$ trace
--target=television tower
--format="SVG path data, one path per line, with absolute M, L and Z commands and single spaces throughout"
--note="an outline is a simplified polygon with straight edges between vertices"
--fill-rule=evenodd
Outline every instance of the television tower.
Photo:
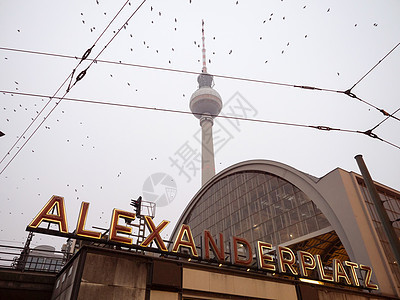
M 207 73 L 204 28 L 204 20 L 202 20 L 202 72 L 197 79 L 199 85 L 197 90 L 192 95 L 190 99 L 190 108 L 195 117 L 199 119 L 202 130 L 202 177 L 202 186 L 215 175 L 215 168 L 214 153 L 212 129 L 213 123 L 213 119 L 218 116 L 223 106 L 221 97 L 217 91 L 212 88 L 214 84 L 212 75 Z

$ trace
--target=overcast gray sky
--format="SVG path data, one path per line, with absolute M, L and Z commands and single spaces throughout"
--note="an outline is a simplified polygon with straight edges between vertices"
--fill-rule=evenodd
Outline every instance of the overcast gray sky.
M 104 60 L 191 71 L 201 71 L 201 19 L 205 21 L 208 72 L 214 74 L 341 91 L 349 89 L 395 46 L 400 42 L 400 1 L 199 1 L 157 1 L 147 0 L 99 57 Z M 86 226 L 109 227 L 112 208 L 130 210 L 130 199 L 143 194 L 143 185 L 152 174 L 161 173 L 176 184 L 176 191 L 168 190 L 161 184 L 156 185 L 154 195 L 169 193 L 170 204 L 157 208 L 156 224 L 163 218 L 172 221 L 163 234 L 169 234 L 186 205 L 200 187 L 201 178 L 195 157 L 201 149 L 198 141 L 199 121 L 190 115 L 62 100 L 0 176 L 0 243 L 22 245 L 27 235 L 25 228 L 53 194 L 65 197 L 69 230 L 74 231 L 81 201 L 91 202 Z M 217 172 L 241 161 L 253 159 L 264 159 L 282 162 L 319 178 L 336 167 L 359 172 L 354 156 L 362 153 L 374 179 L 392 188 L 400 189 L 400 150 L 388 144 L 361 134 L 242 121 L 218 119 L 214 126 Z M 0 0 L 0 47 L 67 55 L 80 57 L 93 43 L 126 1 L 36 1 Z M 383 115 L 371 106 L 341 93 L 313 90 L 215 77 L 215 89 L 220 93 L 225 104 L 221 114 L 228 115 L 234 113 L 248 118 L 363 131 L 370 129 L 384 119 Z M 196 75 L 98 62 L 88 69 L 86 76 L 72 88 L 67 97 L 123 104 L 188 111 L 190 95 L 197 89 Z M 79 62 L 73 59 L 3 50 L 0 54 L 0 90 L 52 96 Z M 360 98 L 391 113 L 400 107 L 398 87 L 400 83 L 400 47 L 395 50 L 351 91 Z M 50 98 L 30 97 L 0 93 L 0 128 L 6 135 L 0 138 L 0 155 L 2 159 Z M 92 50 L 89 58 L 95 58 L 141 2 L 132 0 L 122 11 Z M 378 136 L 400 146 L 400 122 L 391 117 L 374 131 Z M 1 164 L 2 170 L 54 106 L 54 99 Z M 63 240 L 36 235 L 34 245 L 46 243 L 60 244 Z M 75 76 L 89 65 L 91 61 L 84 61 L 77 70 Z M 67 89 L 64 85 L 57 95 L 62 96 Z M 192 155 L 184 162 L 182 152 Z M 237 109 L 243 105 L 246 113 Z

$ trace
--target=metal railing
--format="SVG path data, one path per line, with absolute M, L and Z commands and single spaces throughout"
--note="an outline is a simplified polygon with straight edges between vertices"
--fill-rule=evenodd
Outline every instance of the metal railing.
M 30 248 L 15 246 L 0 244 L 0 268 L 13 269 L 23 271 L 58 272 L 64 266 L 66 262 L 65 257 L 65 253 L 61 251 L 55 251 L 38 248 Z

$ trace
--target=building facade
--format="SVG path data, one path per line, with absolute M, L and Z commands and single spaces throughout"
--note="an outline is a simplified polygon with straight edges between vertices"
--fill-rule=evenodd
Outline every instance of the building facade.
M 355 289 L 346 289 L 339 286 L 331 287 L 307 284 L 299 281 L 276 277 L 272 274 L 259 274 L 234 268 L 227 268 L 181 259 L 162 257 L 112 249 L 84 246 L 68 263 L 57 276 L 51 300 L 78 299 L 95 299 L 99 300 L 120 299 L 153 300 L 214 300 L 221 299 L 252 300 L 271 299 L 294 300 L 324 300 L 345 299 L 349 300 L 394 299 L 390 297 L 375 295 Z
M 177 224 L 173 234 L 175 239 L 178 230 L 182 224 L 190 225 L 196 244 L 200 242 L 204 230 L 209 230 L 214 237 L 223 232 L 225 249 L 230 248 L 230 237 L 237 236 L 245 239 L 252 245 L 261 240 L 276 245 L 289 246 L 295 250 L 301 250 L 320 255 L 324 264 L 329 265 L 335 260 L 346 261 L 350 260 L 371 266 L 374 271 L 373 280 L 379 287 L 381 293 L 399 297 L 400 279 L 400 272 L 377 217 L 362 178 L 360 175 L 337 168 L 321 178 L 314 177 L 286 165 L 277 162 L 264 160 L 254 160 L 240 163 L 232 166 L 219 173 L 203 186 L 190 202 Z M 400 193 L 376 182 L 379 193 L 392 220 L 396 220 L 400 215 Z M 400 223 L 392 223 L 400 238 Z
M 190 202 L 177 223 L 171 241 L 164 241 L 159 234 L 169 222 L 164 220 L 158 224 L 153 223 L 153 215 L 140 215 L 137 219 L 135 213 L 114 209 L 109 235 L 94 236 L 96 232 L 89 231 L 78 225 L 85 222 L 88 204 L 81 206 L 80 219 L 74 232 L 61 232 L 63 216 L 50 214 L 52 201 L 63 207 L 63 198 L 53 196 L 27 228 L 32 232 L 55 235 L 81 240 L 81 246 L 60 270 L 54 264 L 54 269 L 42 267 L 39 252 L 53 252 L 50 248 L 38 248 L 26 267 L 35 271 L 8 270 L 0 275 L 0 300 L 3 294 L 8 298 L 23 299 L 30 294 L 32 299 L 100 299 L 189 300 L 243 299 L 322 300 L 345 299 L 350 300 L 399 299 L 398 269 L 361 176 L 338 168 L 319 179 L 275 161 L 254 160 L 234 165 L 216 175 L 203 186 Z M 390 218 L 394 221 L 399 217 L 400 192 L 375 183 Z M 60 222 L 59 230 L 30 226 L 38 219 L 42 225 L 57 217 Z M 144 222 L 148 225 L 142 239 L 131 233 L 131 226 L 138 226 Z M 46 277 L 42 275 L 52 270 L 58 273 Z M 137 221 L 139 225 L 126 222 L 126 218 Z M 393 223 L 399 236 L 398 224 Z

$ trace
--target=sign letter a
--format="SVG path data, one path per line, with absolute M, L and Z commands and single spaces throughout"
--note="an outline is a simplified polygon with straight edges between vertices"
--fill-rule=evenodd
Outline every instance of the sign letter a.
M 40 225 L 42 221 L 46 221 L 52 223 L 58 224 L 60 231 L 64 233 L 68 233 L 68 230 L 66 216 L 64 201 L 63 197 L 53 195 L 51 198 L 28 226 L 29 227 L 36 228 Z M 56 214 L 50 212 L 55 206 L 57 210 Z

